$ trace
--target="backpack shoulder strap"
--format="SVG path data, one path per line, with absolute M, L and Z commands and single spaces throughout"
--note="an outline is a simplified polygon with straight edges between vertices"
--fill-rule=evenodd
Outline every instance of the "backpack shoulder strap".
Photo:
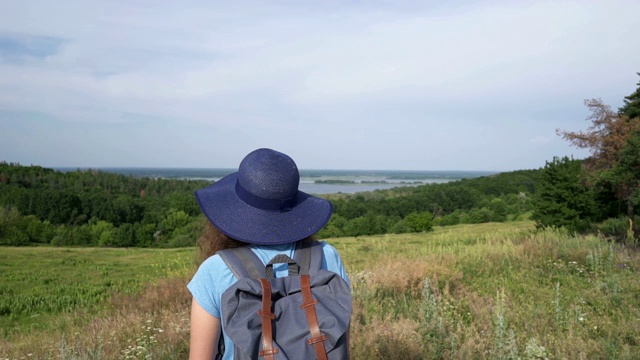
M 324 254 L 322 248 L 322 244 L 321 242 L 305 239 L 297 243 L 294 255 L 294 259 L 300 268 L 299 273 L 301 275 L 309 274 L 312 275 L 321 269 Z
M 232 272 L 238 279 L 243 278 L 250 278 L 257 279 L 265 277 L 265 266 L 262 262 L 248 246 L 244 246 L 236 248 L 221 250 L 217 252 Z M 305 239 L 296 243 L 296 247 L 294 255 L 294 260 L 299 267 L 299 275 L 310 274 L 314 274 L 321 269 L 324 254 L 322 248 L 322 242 Z
M 261 260 L 257 256 L 248 246 L 241 246 L 241 247 L 222 250 L 217 252 L 232 272 L 238 279 L 247 278 L 258 279 L 264 277 L 265 267 Z

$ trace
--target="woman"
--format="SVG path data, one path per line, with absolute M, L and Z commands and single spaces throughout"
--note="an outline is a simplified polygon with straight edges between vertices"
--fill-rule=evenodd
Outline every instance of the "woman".
M 328 222 L 334 210 L 329 201 L 299 191 L 299 172 L 293 160 L 285 154 L 269 149 L 258 149 L 247 155 L 242 161 L 237 172 L 227 176 L 210 186 L 196 191 L 196 198 L 203 212 L 210 222 L 208 229 L 199 241 L 199 246 L 207 258 L 201 265 L 188 286 L 193 296 L 191 318 L 190 359 L 212 359 L 218 354 L 222 317 L 224 310 L 221 306 L 222 294 L 238 280 L 216 251 L 241 246 L 248 246 L 265 265 L 279 253 L 294 259 L 294 252 L 297 242 L 310 238 Z M 323 256 L 321 268 L 338 273 L 348 284 L 348 278 L 339 254 L 330 244 L 321 243 Z M 233 359 L 234 345 L 223 329 L 224 349 L 224 359 Z M 275 277 L 287 276 L 287 264 L 274 267 Z

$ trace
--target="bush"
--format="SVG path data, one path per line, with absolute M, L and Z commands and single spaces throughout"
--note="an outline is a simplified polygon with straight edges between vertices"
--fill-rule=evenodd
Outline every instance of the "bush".
M 390 232 L 395 234 L 406 233 L 410 232 L 410 230 L 407 224 L 406 220 L 402 219 L 397 222 L 390 228 Z
M 485 223 L 490 222 L 494 219 L 495 215 L 494 214 L 490 209 L 486 208 L 483 208 L 479 209 L 474 209 L 469 213 L 468 222 L 469 223 L 473 224 L 480 223 Z
M 453 213 L 446 215 L 442 216 L 439 221 L 439 225 L 441 226 L 445 226 L 456 225 L 460 223 L 460 212 L 458 211 L 454 211 Z
M 432 214 L 425 212 L 414 212 L 409 214 L 405 219 L 409 232 L 421 232 L 428 231 L 432 230 L 433 225 L 432 222 Z
M 22 246 L 29 245 L 29 236 L 18 229 L 14 227 L 9 230 L 5 237 L 3 241 L 4 244 L 12 246 Z
M 616 218 L 611 218 L 604 221 L 600 223 L 595 226 L 596 230 L 601 234 L 606 237 L 613 238 L 617 241 L 623 242 L 627 238 L 630 224 L 629 223 L 629 219 L 626 217 L 620 217 Z M 635 220 L 636 224 L 639 220 L 640 222 L 640 217 L 636 217 Z

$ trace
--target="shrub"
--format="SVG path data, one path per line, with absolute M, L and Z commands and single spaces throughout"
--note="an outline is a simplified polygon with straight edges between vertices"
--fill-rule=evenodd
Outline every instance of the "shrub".
M 629 220 L 625 217 L 620 217 L 616 218 L 611 218 L 606 220 L 601 223 L 596 225 L 597 230 L 606 237 L 623 238 L 625 237 L 629 226 Z

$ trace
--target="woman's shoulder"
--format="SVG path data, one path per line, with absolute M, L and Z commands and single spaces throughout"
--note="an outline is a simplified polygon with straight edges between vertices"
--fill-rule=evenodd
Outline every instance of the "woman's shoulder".
M 335 256 L 335 255 L 339 256 L 339 254 L 336 248 L 332 245 L 327 242 L 322 240 L 318 240 L 318 241 L 321 245 L 324 253 L 325 253 L 325 257 L 326 255 L 330 255 Z
M 333 246 L 325 241 L 320 241 L 322 248 L 324 256 L 324 260 L 328 266 L 329 270 L 333 267 L 341 267 L 343 266 L 341 258 L 339 253 L 337 249 Z
M 224 261 L 220 255 L 217 253 L 205 259 L 199 266 L 199 271 L 205 271 L 209 272 L 214 271 L 221 271 L 225 269 L 226 265 Z
M 321 241 L 324 256 L 323 261 L 323 268 L 334 272 L 339 274 L 349 285 L 350 281 L 343 263 L 339 253 L 337 249 L 333 246 L 325 241 Z

